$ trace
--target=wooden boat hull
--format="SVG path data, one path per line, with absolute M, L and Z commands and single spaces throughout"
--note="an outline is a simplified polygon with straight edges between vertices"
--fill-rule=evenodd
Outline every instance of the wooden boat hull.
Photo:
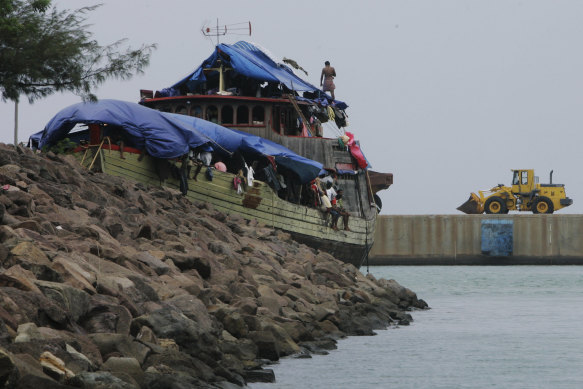
M 204 166 L 196 181 L 192 179 L 192 172 L 188 180 L 188 190 L 186 197 L 192 201 L 210 203 L 217 209 L 228 214 L 235 213 L 248 220 L 254 219 L 265 224 L 289 233 L 296 240 L 318 250 L 326 251 L 343 261 L 352 264 L 358 268 L 363 264 L 373 243 L 376 215 L 368 220 L 357 216 L 351 216 L 349 223 L 350 231 L 336 231 L 329 227 L 330 218 L 324 218 L 321 210 L 301 205 L 293 204 L 278 197 L 268 184 L 255 179 L 252 187 L 246 187 L 242 194 L 238 194 L 233 185 L 234 174 L 213 170 L 213 178 L 210 182 L 205 175 L 206 168 Z M 111 175 L 123 177 L 154 186 L 163 186 L 177 190 L 181 189 L 179 179 L 171 177 L 161 182 L 154 164 L 154 159 L 146 156 L 140 161 L 137 153 L 124 152 L 125 159 L 121 159 L 118 151 L 103 149 L 96 160 L 96 167 L 103 172 Z M 337 224 L 342 227 L 342 220 Z

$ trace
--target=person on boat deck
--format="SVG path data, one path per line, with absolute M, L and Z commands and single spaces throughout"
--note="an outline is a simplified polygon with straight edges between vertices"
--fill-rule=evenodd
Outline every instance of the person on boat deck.
M 228 171 L 226 166 L 222 161 L 220 158 L 218 158 L 214 165 L 214 168 L 219 171 L 224 172 Z
M 346 231 L 350 231 L 348 224 L 350 214 L 343 206 L 343 190 L 339 188 L 335 199 L 336 203 L 336 205 L 335 209 L 339 216 L 334 220 L 333 221 L 333 225 L 336 226 L 337 221 L 340 215 L 341 216 L 343 217 L 344 229 Z
M 328 182 L 332 183 L 334 189 L 336 190 L 338 187 L 338 180 L 337 175 L 334 171 L 333 173 L 324 177 L 320 179 L 323 184 L 327 186 Z
M 193 149 L 191 152 L 193 154 L 196 161 L 197 167 L 193 176 L 193 180 L 197 181 L 197 177 L 201 170 L 203 166 L 209 167 L 211 163 L 212 159 L 212 153 L 213 149 L 210 145 L 206 144 Z
M 335 88 L 334 79 L 336 77 L 336 73 L 334 67 L 330 66 L 330 62 L 325 60 L 325 67 L 322 69 L 320 81 L 320 86 L 323 86 L 323 92 L 329 91 L 333 100 L 335 100 L 335 96 L 334 92 Z
M 336 198 L 331 201 L 331 207 L 328 211 L 332 218 L 331 224 L 330 226 L 333 230 L 338 231 L 337 223 L 339 216 L 340 218 L 340 212 L 339 214 L 337 204 L 337 200 Z
M 326 194 L 330 200 L 331 201 L 335 199 L 337 195 L 337 193 L 333 186 L 334 185 L 330 182 L 327 182 L 326 185 Z
M 320 189 L 319 191 L 320 195 L 320 205 L 321 203 L 320 209 L 323 213 L 324 221 L 324 225 L 328 225 L 328 216 L 331 215 L 332 217 L 332 222 L 331 227 L 333 228 L 333 221 L 339 217 L 339 215 L 333 207 L 332 203 L 329 198 L 326 194 L 326 192 Z M 335 204 L 335 199 L 334 202 Z
M 306 185 L 307 187 L 307 196 L 304 197 L 306 204 L 315 208 L 320 208 L 321 202 L 320 195 L 321 191 L 320 189 L 319 178 L 316 178 Z
M 326 218 L 329 213 L 332 208 L 332 205 L 329 199 L 326 194 L 321 192 L 320 198 L 321 202 L 321 210 L 325 215 Z
M 121 131 L 117 132 L 115 132 L 111 137 L 112 142 L 118 146 L 119 148 L 120 153 L 120 157 L 121 159 L 125 159 L 124 154 L 124 147 L 126 142 L 124 133 Z

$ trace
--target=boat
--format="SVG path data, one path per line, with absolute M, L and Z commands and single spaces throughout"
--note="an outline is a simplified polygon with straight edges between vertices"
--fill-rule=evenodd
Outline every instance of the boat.
M 388 188 L 393 182 L 392 174 L 372 171 L 352 133 L 347 130 L 346 102 L 336 100 L 296 75 L 286 63 L 275 60 L 267 51 L 256 44 L 242 41 L 233 44 L 218 44 L 212 54 L 195 70 L 172 86 L 159 91 L 141 90 L 139 104 L 104 99 L 96 103 L 80 103 L 62 110 L 47 125 L 44 130 L 32 136 L 31 141 L 41 147 L 52 145 L 66 137 L 79 143 L 75 150 L 80 160 L 87 168 L 153 185 L 161 185 L 181 191 L 190 200 L 209 203 L 222 212 L 235 213 L 249 220 L 255 219 L 274 228 L 287 232 L 296 240 L 317 249 L 326 251 L 341 260 L 359 267 L 365 262 L 373 242 L 377 215 L 382 206 L 377 192 Z M 350 213 L 347 230 L 332 228 L 330 215 L 321 211 L 311 190 L 317 179 L 335 175 L 335 185 L 344 191 L 344 206 Z M 195 181 L 193 169 L 199 170 L 185 157 L 190 151 L 213 149 L 214 158 L 221 157 L 230 169 L 225 172 L 203 166 Z M 338 134 L 334 137 L 324 137 L 322 127 L 332 123 Z M 255 168 L 256 178 L 250 183 L 246 173 L 253 163 L 259 163 Z M 117 140 L 121 133 L 125 139 L 122 156 Z M 74 131 L 77 124 L 85 124 L 89 127 L 81 131 Z

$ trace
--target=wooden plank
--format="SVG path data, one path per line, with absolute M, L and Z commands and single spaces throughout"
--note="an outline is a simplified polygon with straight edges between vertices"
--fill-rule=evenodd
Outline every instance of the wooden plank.
M 374 222 L 372 228 L 367 222 L 360 218 L 352 216 L 350 224 L 352 231 L 335 231 L 324 225 L 324 220 L 319 210 L 290 203 L 277 197 L 268 185 L 259 181 L 257 197 L 262 199 L 256 209 L 244 207 L 243 202 L 244 195 L 238 195 L 232 185 L 233 174 L 215 171 L 212 183 L 205 178 L 201 181 L 188 180 L 189 188 L 187 197 L 194 201 L 209 202 L 218 209 L 226 213 L 234 212 L 247 219 L 256 219 L 261 222 L 280 229 L 333 241 L 365 245 L 367 228 L 370 236 L 374 233 Z M 154 172 L 152 161 L 137 161 L 137 155 L 128 154 L 124 160 L 120 159 L 118 153 L 106 151 L 103 154 L 105 162 L 104 167 L 109 174 L 126 177 L 154 186 L 160 186 L 160 181 Z M 179 181 L 171 177 L 163 185 L 175 189 L 179 189 Z M 204 177 L 204 173 L 200 172 L 199 177 Z

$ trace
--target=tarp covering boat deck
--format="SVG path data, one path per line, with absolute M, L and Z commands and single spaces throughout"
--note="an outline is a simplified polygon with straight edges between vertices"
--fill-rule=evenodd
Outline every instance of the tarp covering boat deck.
M 232 45 L 224 44 L 217 45 L 214 52 L 192 73 L 171 87 L 175 88 L 185 83 L 191 88 L 207 80 L 204 70 L 218 67 L 219 58 L 224 66 L 232 68 L 235 73 L 248 77 L 257 81 L 279 83 L 284 84 L 289 90 L 304 91 L 318 91 L 319 88 L 303 80 L 294 74 L 292 70 L 286 65 L 281 63 L 277 63 L 259 48 L 252 44 L 244 41 L 240 41 Z
M 46 145 L 52 145 L 65 138 L 77 124 L 107 124 L 115 128 L 122 128 L 133 145 L 139 149 L 145 149 L 147 153 L 153 157 L 171 159 L 187 154 L 189 150 L 208 143 L 216 145 L 215 150 L 221 148 L 231 153 L 237 151 L 274 157 L 276 163 L 289 169 L 297 174 L 301 182 L 307 182 L 316 177 L 322 168 L 322 164 L 298 155 L 283 146 L 260 137 L 234 130 L 197 118 L 183 115 L 161 112 L 138 104 L 116 100 L 100 100 L 96 102 L 78 103 L 61 110 L 49 121 L 44 130 L 31 136 L 29 140 L 40 148 Z
M 260 84 L 265 82 L 285 85 L 290 90 L 301 92 L 313 92 L 318 96 L 309 100 L 298 96 L 299 100 L 316 102 L 325 107 L 332 101 L 331 97 L 317 87 L 297 76 L 289 66 L 281 62 L 277 62 L 261 48 L 254 44 L 244 41 L 240 41 L 231 45 L 222 43 L 216 46 L 214 52 L 197 68 L 187 76 L 170 87 L 161 91 L 161 97 L 170 96 L 181 93 L 177 91 L 185 88 L 189 92 L 194 92 L 198 86 L 208 81 L 207 76 L 218 75 L 217 69 L 221 65 L 229 69 L 229 75 L 247 77 Z M 345 109 L 349 106 L 345 102 L 334 100 L 334 105 L 340 109 Z
M 226 128 L 211 122 L 198 118 L 184 115 L 167 113 L 176 119 L 188 124 L 197 129 L 202 133 L 212 139 L 223 148 L 232 153 L 238 150 L 244 153 L 259 154 L 274 157 L 277 164 L 291 170 L 296 173 L 302 183 L 307 182 L 318 176 L 323 166 L 320 162 L 315 161 L 296 154 L 285 147 L 269 140 L 237 130 Z
M 88 124 L 106 124 L 123 128 L 137 149 L 145 149 L 149 155 L 159 158 L 176 158 L 189 152 L 190 148 L 194 148 L 209 142 L 209 138 L 181 121 L 155 110 L 133 103 L 116 100 L 101 100 L 94 103 L 77 103 L 62 110 L 49 121 L 42 133 L 39 143 L 39 148 L 53 144 L 62 139 L 79 123 Z

